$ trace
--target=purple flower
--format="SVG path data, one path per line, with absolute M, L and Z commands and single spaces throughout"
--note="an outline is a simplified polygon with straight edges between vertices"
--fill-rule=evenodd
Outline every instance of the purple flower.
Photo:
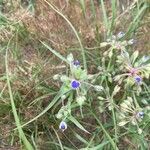
M 74 60 L 76 61 L 73 61 L 73 65 L 76 66 L 80 66 L 80 62 L 78 60 Z
M 138 112 L 137 115 L 138 118 L 143 118 L 144 116 L 144 112 Z
M 125 33 L 121 31 L 122 32 L 119 32 L 117 36 L 119 39 L 123 37 L 125 34 Z
M 66 122 L 62 121 L 61 122 L 59 126 L 59 129 L 63 131 L 67 129 L 67 125 Z
M 71 83 L 71 87 L 74 89 L 76 89 L 80 86 L 80 82 L 76 80 L 73 80 Z
M 135 76 L 135 78 L 134 76 L 135 82 L 140 83 L 142 80 L 143 79 L 139 76 Z

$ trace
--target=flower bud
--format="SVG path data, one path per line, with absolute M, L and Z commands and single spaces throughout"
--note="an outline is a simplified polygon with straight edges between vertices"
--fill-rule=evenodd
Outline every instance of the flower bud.
M 95 91 L 102 91 L 103 89 L 103 87 L 98 85 L 95 85 L 94 87 Z
M 62 95 L 61 97 L 61 101 L 62 100 L 66 99 L 66 95 Z
M 66 122 L 62 121 L 61 122 L 59 126 L 59 129 L 63 131 L 65 131 L 67 129 L 67 125 Z
M 117 38 L 119 38 L 119 39 L 123 37 L 125 34 L 125 33 L 121 31 L 121 32 L 118 33 Z
M 59 119 L 61 119 L 63 117 L 62 113 L 58 112 L 58 114 L 56 114 L 56 118 Z
M 115 96 L 120 90 L 120 88 L 117 84 L 115 87 L 112 95 Z
M 61 75 L 57 74 L 53 76 L 53 80 L 58 80 L 60 76 Z
M 132 44 L 136 43 L 136 40 L 132 39 L 131 38 L 128 42 L 129 45 L 134 45 Z
M 74 60 L 73 63 L 73 65 L 77 67 L 80 66 L 80 62 L 78 60 Z
M 60 78 L 61 81 L 64 82 L 68 80 L 68 77 L 66 75 L 62 75 Z
M 70 63 L 74 61 L 74 59 L 72 53 L 70 53 L 67 57 L 67 59 Z
M 80 96 L 76 98 L 77 103 L 81 106 L 83 105 L 86 99 L 86 97 L 84 96 Z
M 109 41 L 108 42 L 104 42 L 100 43 L 100 47 L 105 47 L 110 44 L 108 43 Z
M 140 127 L 138 130 L 138 134 L 142 134 L 142 129 Z
M 141 118 L 141 120 L 144 116 L 144 112 L 138 112 L 137 114 L 137 118 Z
M 129 122 L 127 121 L 122 121 L 118 123 L 118 126 L 123 126 Z

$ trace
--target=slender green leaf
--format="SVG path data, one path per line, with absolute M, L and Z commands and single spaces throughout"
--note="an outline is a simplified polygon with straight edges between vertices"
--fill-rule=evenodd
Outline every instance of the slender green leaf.
M 63 61 L 64 61 L 69 64 L 68 60 L 59 53 L 58 52 L 54 50 L 45 43 L 41 41 L 42 44 L 55 55 Z
M 72 122 L 79 128 L 87 133 L 91 134 L 77 121 L 73 116 L 70 116 L 68 119 Z

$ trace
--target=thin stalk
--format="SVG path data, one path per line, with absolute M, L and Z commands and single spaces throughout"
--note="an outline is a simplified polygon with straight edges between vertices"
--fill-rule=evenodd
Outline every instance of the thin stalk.
M 83 47 L 82 43 L 78 34 L 76 30 L 72 24 L 67 18 L 66 16 L 65 16 L 56 8 L 46 0 L 44 0 L 51 8 L 65 20 L 69 25 L 73 31 L 76 36 L 76 37 L 78 40 L 79 44 L 81 48 L 81 50 L 82 54 L 81 52 L 83 59 L 84 68 L 87 72 L 87 65 L 86 60 L 85 51 Z
M 12 110 L 14 117 L 15 121 L 19 134 L 20 138 L 23 142 L 25 147 L 26 147 L 27 150 L 34 150 L 32 146 L 28 140 L 27 139 L 21 127 L 20 121 L 18 116 L 15 104 L 13 97 L 13 95 L 11 87 L 9 74 L 8 63 L 8 49 L 6 49 L 5 61 L 6 73 L 7 82 L 9 94 L 11 103 Z
M 105 129 L 101 122 L 100 121 L 94 113 L 92 112 L 93 115 L 96 120 L 102 129 L 106 136 L 109 140 L 111 144 L 113 149 L 115 150 L 119 150 L 117 146 L 114 142 L 110 135 L 108 133 Z
M 108 33 L 109 26 L 109 23 L 106 11 L 105 7 L 104 2 L 103 0 L 100 0 L 102 8 L 103 15 L 104 23 L 106 27 Z
M 117 135 L 117 128 L 116 117 L 115 113 L 114 106 L 113 96 L 110 95 L 109 90 L 108 93 L 107 93 L 109 97 L 110 101 L 111 100 L 112 109 L 111 112 L 112 110 L 113 121 L 115 132 L 115 142 L 117 143 L 118 136 Z M 106 87 L 108 88 L 107 80 L 105 80 L 106 82 Z
M 112 0 L 112 18 L 111 23 L 108 34 L 110 36 L 111 33 L 113 29 L 116 17 L 117 10 L 116 7 L 116 0 Z

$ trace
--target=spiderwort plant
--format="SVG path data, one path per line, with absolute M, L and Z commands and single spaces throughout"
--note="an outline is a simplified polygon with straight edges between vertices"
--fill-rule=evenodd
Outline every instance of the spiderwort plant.
M 104 56 L 109 56 L 110 59 L 115 53 L 116 55 L 116 52 L 119 52 L 115 50 L 126 50 L 126 47 L 132 45 L 136 43 L 137 42 L 133 39 L 126 40 L 122 40 L 122 39 L 125 35 L 125 33 L 121 31 L 122 32 L 120 32 L 116 35 L 112 35 L 112 37 L 110 37 L 110 38 L 106 40 L 106 42 L 101 43 L 101 47 L 110 46 L 110 48 L 106 51 L 104 52 Z
M 140 58 L 138 58 L 139 53 L 140 52 L 136 51 L 130 56 L 128 52 L 123 50 L 120 56 L 118 56 L 117 62 L 119 66 L 119 69 L 122 73 L 118 75 L 115 76 L 114 79 L 116 82 L 117 80 L 120 85 L 124 80 L 126 87 L 136 85 L 139 85 L 137 86 L 136 86 L 141 92 L 141 88 L 139 87 L 144 82 L 144 78 L 148 79 L 150 76 L 150 64 L 148 63 L 148 59 L 146 60 L 145 61 L 144 57 Z
M 94 80 L 97 75 L 97 74 L 95 75 L 87 74 L 87 71 L 83 70 L 79 60 L 74 60 L 74 58 L 72 54 L 67 55 L 67 59 L 69 63 L 69 71 L 67 75 L 56 75 L 53 77 L 55 80 L 59 80 L 64 83 L 63 84 L 65 89 L 69 89 L 71 92 L 66 95 L 62 95 L 66 98 L 61 99 L 62 101 L 62 106 L 60 110 L 58 112 L 56 116 L 57 118 L 62 120 L 66 120 L 70 118 L 72 109 L 71 108 L 71 104 L 75 102 L 77 103 L 80 108 L 80 111 L 83 118 L 82 111 L 82 107 L 86 101 L 86 98 L 87 92 L 90 88 L 95 90 L 96 91 L 100 91 L 103 89 L 102 86 L 97 85 L 93 85 L 92 81 Z M 63 121 L 63 125 L 65 124 Z M 62 123 L 61 124 L 62 126 Z M 61 126 L 60 127 L 61 129 Z

